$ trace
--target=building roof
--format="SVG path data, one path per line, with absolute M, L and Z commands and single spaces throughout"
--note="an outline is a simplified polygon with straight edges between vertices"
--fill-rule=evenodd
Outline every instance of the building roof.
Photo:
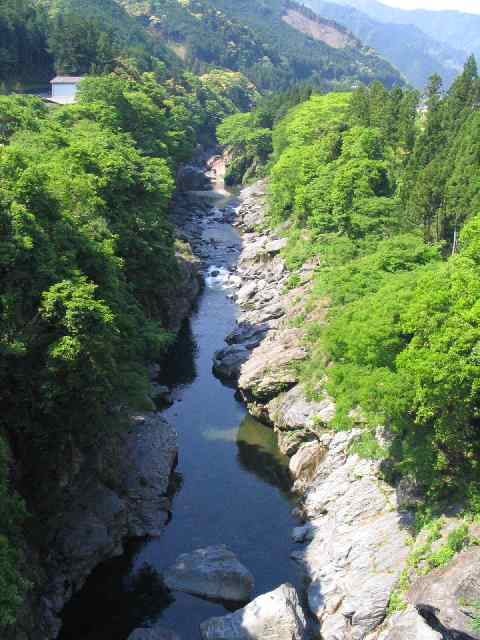
M 55 97 L 51 97 L 42 98 L 45 102 L 54 104 L 65 105 L 73 104 L 76 102 L 75 97 L 71 96 L 65 97 Z
M 80 82 L 80 81 L 84 79 L 84 77 L 69 76 L 58 76 L 50 80 L 51 84 L 76 84 Z

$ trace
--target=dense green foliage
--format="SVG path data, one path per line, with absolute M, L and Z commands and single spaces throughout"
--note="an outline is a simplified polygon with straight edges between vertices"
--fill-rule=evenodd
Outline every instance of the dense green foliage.
M 309 86 L 298 86 L 286 92 L 263 98 L 257 101 L 256 109 L 252 112 L 235 114 L 225 119 L 217 129 L 217 136 L 218 142 L 226 147 L 229 160 L 225 179 L 227 184 L 236 184 L 247 181 L 254 176 L 265 175 L 268 169 L 268 161 L 273 149 L 273 130 L 275 126 L 286 114 L 291 107 L 308 99 L 313 91 Z
M 319 264 L 308 312 L 329 302 L 328 323 L 310 324 L 307 329 L 310 357 L 300 374 L 311 395 L 320 397 L 326 385 L 337 402 L 336 427 L 347 428 L 360 410 L 370 427 L 385 423 L 395 436 L 389 452 L 380 452 L 365 440 L 364 447 L 386 457 L 385 471 L 391 479 L 404 474 L 413 475 L 431 497 L 443 498 L 458 490 L 470 498 L 472 507 L 478 503 L 480 468 L 480 372 L 477 347 L 480 343 L 479 290 L 480 204 L 479 100 L 480 82 L 473 57 L 446 95 L 442 93 L 439 77 L 433 77 L 427 90 L 427 112 L 417 112 L 419 98 L 416 92 L 397 88 L 389 92 L 377 83 L 349 94 L 316 95 L 291 110 L 273 129 L 273 152 L 270 172 L 270 203 L 272 224 L 288 224 L 289 244 L 284 254 L 293 273 L 309 259 Z M 242 116 L 241 120 L 228 119 L 219 131 L 234 139 L 236 123 L 240 137 L 248 121 Z
M 47 108 L 40 99 L 22 96 L 0 97 L 0 403 L 2 410 L 0 425 L 0 628 L 13 620 L 26 585 L 17 570 L 20 558 L 16 536 L 22 509 L 9 481 L 9 466 L 3 451 L 5 437 L 24 467 L 28 493 L 34 505 L 42 500 L 45 508 L 54 501 L 55 491 L 44 478 L 54 473 L 73 446 L 89 446 L 109 428 L 121 423 L 126 407 L 144 406 L 148 387 L 147 364 L 162 355 L 173 338 L 175 293 L 181 282 L 175 236 L 166 216 L 178 164 L 190 160 L 199 140 L 212 135 L 220 119 L 237 110 L 237 100 L 248 107 L 253 97 L 251 85 L 238 74 L 216 70 L 200 78 L 188 74 L 160 83 L 154 73 L 90 76 L 80 86 L 77 104 L 62 108 Z
M 134 18 L 128 15 L 115 0 L 38 0 L 6 0 L 0 7 L 0 82 L 9 87 L 22 83 L 41 85 L 49 81 L 54 73 L 80 75 L 87 73 L 102 73 L 111 71 L 115 68 L 134 65 L 142 71 L 158 71 L 165 66 L 172 72 L 181 68 L 179 61 L 159 39 L 150 33 Z
M 28 0 L 2 0 L 0 7 L 0 83 L 11 84 L 28 81 L 47 81 L 52 71 L 52 60 L 47 50 L 46 29 L 47 18 L 46 12 Z
M 134 63 L 142 70 L 158 70 L 159 60 L 170 68 L 176 66 L 175 58 L 161 42 L 146 31 L 143 25 L 127 14 L 115 0 L 103 0 L 99 3 L 95 0 L 42 0 L 48 11 L 47 38 L 50 51 L 54 59 L 57 72 L 63 74 L 81 75 L 87 73 L 102 73 L 112 71 L 120 61 Z
M 300 11 L 305 11 L 302 7 L 286 0 L 187 0 L 122 0 L 123 4 L 133 13 L 140 16 L 147 16 L 153 30 L 169 40 L 172 47 L 196 72 L 203 73 L 213 65 L 243 72 L 261 91 L 274 90 L 284 90 L 299 82 L 307 82 L 326 87 L 335 86 L 350 87 L 354 81 L 369 83 L 378 78 L 388 86 L 403 83 L 397 71 L 372 51 L 359 46 L 335 49 L 322 42 L 314 40 L 286 24 L 282 19 L 286 8 L 293 6 Z M 338 25 L 338 29 L 343 32 L 344 28 Z
M 337 21 L 348 28 L 367 46 L 371 46 L 399 69 L 410 83 L 418 89 L 423 89 L 429 77 L 435 73 L 441 75 L 446 84 L 450 85 L 461 70 L 462 66 L 468 54 L 458 49 L 463 43 L 456 42 L 451 46 L 436 39 L 438 34 L 428 35 L 410 21 L 398 23 L 378 19 L 378 14 L 372 17 L 359 10 L 358 6 L 344 6 L 339 3 L 322 0 L 306 0 L 306 4 L 320 15 Z

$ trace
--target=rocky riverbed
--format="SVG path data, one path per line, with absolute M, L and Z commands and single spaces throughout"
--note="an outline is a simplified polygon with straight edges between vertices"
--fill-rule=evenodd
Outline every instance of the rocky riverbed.
M 308 613 L 314 616 L 323 640 L 386 640 L 478 638 L 472 623 L 472 602 L 480 602 L 480 553 L 477 548 L 460 555 L 453 565 L 429 579 L 412 580 L 413 585 L 406 597 L 409 606 L 405 611 L 387 619 L 390 598 L 400 579 L 408 570 L 412 542 L 413 508 L 419 497 L 404 484 L 394 488 L 381 479 L 380 463 L 360 458 L 351 452 L 351 445 L 360 437 L 361 429 L 336 433 L 327 427 L 335 415 L 335 404 L 326 392 L 322 401 L 310 402 L 299 383 L 296 364 L 307 358 L 303 329 L 310 320 L 325 321 L 329 300 L 318 303 L 312 312 L 306 305 L 316 264 L 308 264 L 298 273 L 293 290 L 282 255 L 286 242 L 265 224 L 266 183 L 261 181 L 242 191 L 234 225 L 241 231 L 243 244 L 238 264 L 235 298 L 240 308 L 237 326 L 226 338 L 226 346 L 215 355 L 214 366 L 216 373 L 234 382 L 251 413 L 274 428 L 282 451 L 290 457 L 290 469 L 300 501 L 297 512 L 302 522 L 291 534 L 298 547 L 291 553 L 308 575 Z M 438 536 L 444 542 L 453 523 L 459 521 L 454 518 Z M 376 437 L 381 441 L 389 435 L 380 427 Z

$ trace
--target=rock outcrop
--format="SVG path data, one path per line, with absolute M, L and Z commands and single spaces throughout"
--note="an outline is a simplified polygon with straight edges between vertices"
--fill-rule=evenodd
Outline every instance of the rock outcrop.
M 415 609 L 410 607 L 405 611 L 391 617 L 388 622 L 387 627 L 379 636 L 377 640 L 443 640 L 443 635 L 434 630 L 426 623 L 424 619 Z
M 428 575 L 419 579 L 414 583 L 407 596 L 408 601 L 428 620 L 433 620 L 438 627 L 445 631 L 449 638 L 480 640 L 480 630 L 475 630 L 474 617 L 478 617 L 478 606 L 480 602 L 480 550 L 477 546 L 459 554 L 445 567 L 434 570 Z
M 177 188 L 181 191 L 197 191 L 212 190 L 212 183 L 206 175 L 204 170 L 200 167 L 189 165 L 187 165 L 180 168 L 177 174 Z
M 250 599 L 254 589 L 254 579 L 249 570 L 244 567 L 227 547 L 222 545 L 195 550 L 191 553 L 181 555 L 173 566 L 166 570 L 163 577 L 165 584 L 169 589 L 185 592 L 207 598 L 235 602 L 246 602 Z
M 203 640 L 304 640 L 307 627 L 305 616 L 301 607 L 296 590 L 290 584 L 284 584 L 272 592 L 259 596 L 244 608 L 224 617 L 212 618 L 201 624 L 201 633 Z
M 41 602 L 40 621 L 33 637 L 39 640 L 56 636 L 60 628 L 59 615 L 64 605 L 83 585 L 90 572 L 102 561 L 122 553 L 124 540 L 131 537 L 160 534 L 169 518 L 170 501 L 166 496 L 171 472 L 177 460 L 177 435 L 174 429 L 157 414 L 145 414 L 132 418 L 131 424 L 106 438 L 94 449 L 85 453 L 83 463 L 62 498 L 62 503 L 52 518 L 44 523 L 45 538 L 42 544 L 48 552 L 45 565 L 46 585 Z

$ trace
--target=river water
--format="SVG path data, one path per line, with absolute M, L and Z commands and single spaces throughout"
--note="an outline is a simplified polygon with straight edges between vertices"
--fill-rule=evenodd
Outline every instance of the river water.
M 256 595 L 269 591 L 287 581 L 299 586 L 299 570 L 290 557 L 292 546 L 290 535 L 294 522 L 290 514 L 293 505 L 286 458 L 279 451 L 272 430 L 252 418 L 235 396 L 235 390 L 219 381 L 212 373 L 213 353 L 224 346 L 224 338 L 235 326 L 237 308 L 229 297 L 222 273 L 232 269 L 240 248 L 240 237 L 228 223 L 211 215 L 201 222 L 204 237 L 210 247 L 205 266 L 222 268 L 219 277 L 210 277 L 191 318 L 183 327 L 175 347 L 164 366 L 161 381 L 173 388 L 175 402 L 163 415 L 179 432 L 179 462 L 172 484 L 173 514 L 165 532 L 160 538 L 130 542 L 123 556 L 106 562 L 94 571 L 83 589 L 65 609 L 61 640 L 126 640 L 133 629 L 159 623 L 177 632 L 183 640 L 200 639 L 199 624 L 209 617 L 225 615 L 232 608 L 226 603 L 214 603 L 182 593 L 169 593 L 161 584 L 161 572 L 175 561 L 178 555 L 207 545 L 226 544 L 253 573 L 256 583 Z M 220 206 L 231 206 L 224 200 Z

